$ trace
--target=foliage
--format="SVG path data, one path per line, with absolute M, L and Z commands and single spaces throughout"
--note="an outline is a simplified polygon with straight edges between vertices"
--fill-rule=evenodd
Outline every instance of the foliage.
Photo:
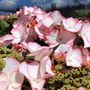
M 17 16 L 13 15 L 12 16 L 8 16 L 8 17 L 2 20 L 0 20 L 0 36 L 4 35 L 8 33 L 10 33 L 11 27 L 12 29 L 12 24 L 17 18 Z
M 5 67 L 6 63 L 1 57 L 0 60 L 0 71 Z
M 58 63 L 57 66 L 56 64 L 54 70 L 55 76 L 49 79 L 47 79 L 47 81 L 45 85 L 45 90 L 72 90 L 76 89 L 77 90 L 77 88 L 82 87 L 82 86 L 88 88 L 86 89 L 90 89 L 90 80 L 89 82 L 90 78 L 90 73 L 89 75 L 90 69 L 85 66 L 84 66 L 80 68 L 69 67 L 67 66 L 66 65 L 64 62 L 60 62 L 62 63 Z
M 18 60 L 22 60 L 23 58 L 23 56 L 21 52 L 17 52 L 16 50 L 12 48 L 12 49 L 5 47 L 1 47 L 0 50 L 0 58 L 3 59 L 1 58 L 11 57 L 16 58 Z

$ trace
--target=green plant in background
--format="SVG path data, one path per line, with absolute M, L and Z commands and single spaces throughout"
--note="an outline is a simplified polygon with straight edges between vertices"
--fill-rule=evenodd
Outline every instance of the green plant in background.
M 55 67 L 54 70 L 55 76 L 49 79 L 47 79 L 45 86 L 45 90 L 77 90 L 77 88 L 82 87 L 82 86 L 86 88 L 88 89 L 86 90 L 89 90 L 90 88 L 90 73 L 89 75 L 90 69 L 85 66 L 84 66 L 80 68 L 75 68 L 66 66 L 64 62 L 62 63 L 59 62 Z
M 18 52 L 14 49 L 12 47 L 12 49 L 5 47 L 1 47 L 0 50 L 0 58 L 3 59 L 1 58 L 11 57 L 16 58 L 18 60 L 22 60 L 23 58 L 22 52 Z
M 1 57 L 0 60 L 0 71 L 5 67 L 6 63 Z
M 0 20 L 0 36 L 4 35 L 8 33 L 10 33 L 10 31 L 12 28 L 12 24 L 17 18 L 17 16 L 13 15 L 12 16 L 8 16 L 8 17 L 2 20 Z

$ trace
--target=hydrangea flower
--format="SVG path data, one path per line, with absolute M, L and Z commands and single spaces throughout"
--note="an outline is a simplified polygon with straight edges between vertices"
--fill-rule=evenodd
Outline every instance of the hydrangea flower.
M 31 63 L 26 62 L 22 62 L 20 66 L 19 67 L 19 72 L 21 72 L 24 76 L 25 74 L 25 76 L 28 80 L 31 86 L 32 90 L 34 90 L 36 88 L 38 90 L 42 90 L 46 80 L 44 79 L 54 76 L 54 74 L 51 70 L 51 62 L 49 58 L 50 57 L 45 56 L 47 57 L 44 57 L 41 61 L 41 63 L 35 61 L 29 62 Z
M 80 36 L 81 36 L 84 42 L 84 48 L 90 47 L 90 35 L 89 37 L 90 33 L 90 23 L 83 23 L 83 24 L 82 28 L 80 32 Z
M 65 59 L 66 57 L 66 65 L 68 66 L 77 67 L 81 67 L 81 66 L 83 62 L 83 58 L 82 53 L 80 49 L 76 47 L 75 48 L 71 47 L 70 48 L 67 52 L 66 55 Z
M 5 35 L 0 37 L 0 40 L 1 46 L 6 46 L 10 44 L 13 40 L 14 38 L 11 34 L 7 34 Z
M 63 20 L 62 21 L 65 29 L 71 32 L 77 32 L 81 30 L 82 25 L 82 21 L 79 20 L 75 18 L 69 17 L 71 18 L 63 18 Z
M 26 25 L 21 22 L 22 23 L 18 23 L 20 24 L 15 28 L 11 30 L 12 35 L 14 36 L 14 41 L 13 39 L 12 43 L 20 43 L 21 41 L 25 41 L 27 39 L 29 32 L 26 26 Z
M 21 90 L 22 85 L 24 78 L 24 77 L 18 70 L 18 66 L 19 68 L 20 63 L 13 58 L 4 58 L 5 62 L 6 60 L 6 65 L 4 69 L 0 72 L 0 89 L 5 90 Z

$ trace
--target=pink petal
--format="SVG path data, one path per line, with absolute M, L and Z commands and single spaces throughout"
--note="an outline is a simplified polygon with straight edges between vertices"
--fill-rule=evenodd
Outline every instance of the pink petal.
M 59 46 L 55 51 L 55 53 L 59 53 L 57 54 L 62 53 L 66 53 L 69 49 L 69 48 L 73 46 L 74 37 L 73 39 L 72 37 L 72 39 L 68 41 L 68 42 L 64 44 L 60 44 Z
M 59 31 L 57 30 L 53 30 L 53 31 L 48 34 L 50 35 L 46 35 L 47 40 L 45 41 L 47 41 L 49 45 L 57 45 L 58 43 L 58 39 L 60 36 Z
M 87 48 L 83 48 L 82 50 L 83 58 L 84 59 L 83 63 L 89 62 L 90 60 L 90 53 Z
M 43 87 L 45 83 L 45 80 L 43 79 L 38 79 L 37 77 L 38 75 L 39 63 L 35 62 L 28 63 L 24 62 L 22 62 L 19 68 L 19 70 L 22 74 L 26 75 L 25 76 L 29 81 L 31 85 L 32 89 L 35 88 L 39 89 L 37 90 L 42 90 Z
M 75 38 L 75 34 L 66 30 L 62 27 L 59 29 L 61 29 L 59 35 L 60 33 L 59 41 L 57 41 L 61 44 L 66 44 L 67 43 L 74 38 Z
M 33 42 L 29 42 L 27 45 L 28 48 L 30 52 L 33 52 L 38 50 L 42 47 L 37 43 Z
M 16 71 L 20 64 L 16 59 L 12 58 L 4 58 L 5 62 L 6 62 L 6 66 L 5 67 L 2 71 L 3 72 L 9 74 L 14 71 Z
M 50 47 L 42 46 L 41 47 L 38 43 L 32 42 L 27 43 L 23 42 L 22 45 L 23 43 L 24 47 L 28 49 L 31 53 L 28 55 L 33 56 L 31 55 L 37 56 L 35 55 L 42 53 L 40 54 L 47 55 L 48 54 L 49 56 L 51 51 Z M 43 51 L 44 51 L 44 52 L 43 53 Z M 50 52 L 49 53 L 49 51 L 50 51 Z
M 0 89 L 3 90 L 7 90 L 9 82 L 8 83 L 8 78 L 6 74 L 1 72 L 0 75 Z
M 66 62 L 67 66 L 77 67 L 81 67 L 81 65 L 83 61 L 82 53 L 81 53 L 80 49 L 76 48 L 72 48 L 72 46 L 68 51 L 66 55 Z
M 64 53 L 68 51 L 68 50 L 71 46 L 72 45 L 64 44 L 60 44 L 59 46 L 55 51 L 55 53 L 62 53 L 60 52 Z
M 11 83 L 8 88 L 8 90 L 21 90 L 21 85 L 18 83 Z
M 43 19 L 42 22 L 43 25 L 48 28 L 49 27 L 53 24 L 53 20 L 49 17 L 47 17 Z
M 53 50 L 51 49 L 49 48 L 51 47 L 43 47 L 45 46 L 42 47 L 37 49 L 36 51 L 32 52 L 26 56 L 34 56 L 34 60 L 39 61 L 40 61 L 44 58 L 43 57 L 47 56 L 51 56 L 49 55 L 51 54 Z
M 35 88 L 38 90 L 42 90 L 44 86 L 45 82 L 45 79 L 41 79 L 43 80 L 38 80 L 32 83 L 32 90 Z
M 65 29 L 71 32 L 77 32 L 81 29 L 82 25 L 82 22 L 77 19 L 75 19 L 71 17 L 66 19 L 64 18 L 62 21 Z
M 1 43 L 5 46 L 9 45 L 12 41 L 14 38 L 11 34 L 7 34 L 1 37 L 0 38 L 0 43 Z
M 50 15 L 55 24 L 60 24 L 62 19 L 62 16 L 60 12 L 58 11 L 54 11 L 50 13 L 52 14 Z
M 48 78 L 54 76 L 54 74 L 52 70 L 51 69 L 52 67 L 50 58 L 47 56 L 46 56 L 41 60 L 40 65 L 40 74 L 39 78 L 41 76 L 43 78 Z
M 26 42 L 31 42 L 32 40 L 32 42 L 36 40 L 37 38 L 38 40 L 38 35 L 35 30 L 34 30 L 30 28 L 29 30 L 29 34 L 27 39 Z
M 90 47 L 90 23 L 84 23 L 84 24 L 80 33 L 81 36 L 84 41 L 84 47 L 87 48 L 85 47 Z
M 29 15 L 30 13 L 29 8 L 26 6 L 24 6 L 23 9 L 23 14 L 25 15 Z
M 23 23 L 20 23 L 17 27 L 11 30 L 12 35 L 14 36 L 14 39 L 12 43 L 20 43 L 18 42 L 23 41 L 27 39 L 29 32 L 26 27 Z
M 35 27 L 34 28 L 39 37 L 39 38 L 43 39 L 44 35 L 45 34 L 41 32 L 38 26 L 39 25 L 35 25 Z
M 0 82 L 3 82 L 8 81 L 8 78 L 6 74 L 2 72 L 0 72 Z
M 24 78 L 24 77 L 21 73 L 17 71 L 14 71 L 10 73 L 10 80 L 11 82 L 19 84 L 19 86 L 21 86 L 23 82 Z
M 81 87 L 76 90 L 86 90 L 86 88 L 82 87 Z

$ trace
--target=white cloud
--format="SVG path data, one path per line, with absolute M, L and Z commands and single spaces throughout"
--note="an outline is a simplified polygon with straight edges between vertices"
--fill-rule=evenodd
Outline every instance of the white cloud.
M 19 0 L 1 0 L 0 2 L 0 6 L 7 7 L 12 7 L 17 4 L 17 1 Z
M 52 3 L 53 3 L 57 6 L 55 7 L 66 7 L 67 5 L 66 1 L 67 2 L 66 0 L 53 0 Z
M 52 3 L 56 4 L 56 7 L 61 7 L 72 6 L 76 6 L 81 4 L 86 5 L 90 4 L 90 0 L 52 0 Z
M 81 4 L 84 5 L 90 4 L 90 0 L 49 0 L 51 1 L 47 0 L 31 0 L 31 2 L 37 5 L 42 7 L 43 8 L 45 6 L 45 8 L 51 8 L 52 3 L 53 4 L 58 8 L 60 8 L 70 6 L 77 6 Z M 45 2 L 45 5 L 42 5 L 44 4 Z
M 79 3 L 85 5 L 90 4 L 90 0 L 78 0 Z

